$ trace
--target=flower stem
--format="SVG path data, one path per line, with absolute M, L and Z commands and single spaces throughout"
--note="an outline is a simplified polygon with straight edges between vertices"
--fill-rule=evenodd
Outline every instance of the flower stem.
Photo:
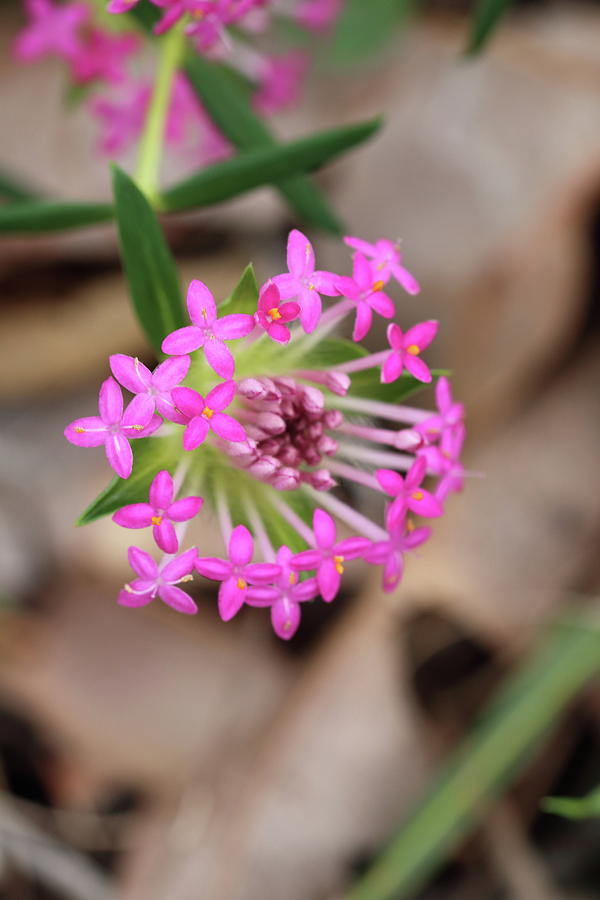
M 156 202 L 158 195 L 158 181 L 163 148 L 165 127 L 174 76 L 182 56 L 184 45 L 184 25 L 183 20 L 170 30 L 162 40 L 159 60 L 153 92 L 147 113 L 143 132 L 139 148 L 136 181 L 139 187 L 146 195 L 151 202 Z

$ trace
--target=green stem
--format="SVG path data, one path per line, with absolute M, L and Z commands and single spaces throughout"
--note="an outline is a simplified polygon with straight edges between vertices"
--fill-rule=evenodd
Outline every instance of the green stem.
M 166 121 L 174 76 L 182 58 L 184 43 L 184 21 L 169 30 L 161 42 L 161 50 L 153 93 L 150 103 L 139 148 L 137 169 L 135 179 L 139 187 L 151 202 L 155 202 L 158 195 L 158 184 Z

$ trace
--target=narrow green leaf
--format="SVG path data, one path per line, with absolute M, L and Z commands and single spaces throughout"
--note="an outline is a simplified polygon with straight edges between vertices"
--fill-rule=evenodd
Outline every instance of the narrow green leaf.
M 582 819 L 596 817 L 600 817 L 600 787 L 598 787 L 583 798 L 557 797 L 546 797 L 541 804 L 542 808 L 545 812 L 572 819 Z
M 188 58 L 184 68 L 190 82 L 218 127 L 239 150 L 249 150 L 276 145 L 276 141 L 264 123 L 252 110 L 245 92 L 223 66 L 206 60 L 197 54 Z M 278 188 L 302 220 L 335 234 L 342 234 L 343 227 L 318 188 L 303 175 L 277 183 Z
M 38 198 L 39 195 L 27 184 L 17 176 L 0 168 L 0 197 L 13 202 L 30 201 Z
M 201 171 L 166 191 L 161 198 L 161 206 L 167 211 L 175 211 L 199 207 L 221 202 L 262 185 L 276 182 L 301 172 L 305 172 L 322 165 L 330 159 L 371 137 L 380 126 L 380 119 L 313 134 L 306 138 L 286 144 L 269 146 L 241 153 L 232 159 L 219 163 Z
M 0 207 L 0 233 L 43 233 L 81 227 L 111 220 L 114 214 L 112 205 L 103 203 L 79 203 L 24 200 Z
M 434 873 L 452 851 L 476 826 L 487 808 L 531 757 L 544 738 L 557 723 L 563 710 L 600 668 L 600 630 L 584 612 L 553 627 L 544 642 L 505 684 L 476 729 L 453 754 L 393 841 L 348 894 L 348 900 L 401 900 L 412 896 Z
M 134 183 L 121 169 L 113 166 L 113 185 L 116 215 L 123 263 L 127 277 L 134 309 L 150 341 L 156 350 L 160 351 L 162 341 L 167 334 L 185 324 L 183 302 L 174 261 L 155 215 L 147 200 Z
M 150 484 L 158 470 L 165 469 L 172 474 L 181 460 L 180 435 L 172 438 L 160 437 L 141 438 L 132 442 L 134 461 L 132 474 L 128 479 L 114 478 L 109 484 L 87 508 L 77 521 L 78 526 L 88 524 L 99 518 L 112 513 L 121 507 L 128 504 L 147 501 Z
M 235 313 L 254 314 L 257 308 L 259 294 L 259 290 L 253 266 L 250 262 L 246 267 L 241 277 L 231 293 L 219 306 L 219 315 L 226 311 L 226 307 L 231 306 L 231 311 Z
M 482 49 L 491 36 L 493 31 L 502 17 L 510 8 L 515 0 L 478 0 L 472 19 L 469 43 L 466 52 L 470 55 L 474 55 Z

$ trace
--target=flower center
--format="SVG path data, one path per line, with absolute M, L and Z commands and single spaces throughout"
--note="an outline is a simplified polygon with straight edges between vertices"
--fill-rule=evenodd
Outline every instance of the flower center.
M 343 564 L 344 560 L 344 556 L 340 555 L 334 555 L 333 559 L 335 566 L 336 572 L 341 576 L 344 572 L 344 568 Z
M 241 590 L 243 590 L 247 588 L 247 583 L 243 578 L 239 577 L 238 576 L 237 583 L 237 588 Z
M 282 318 L 281 314 L 277 308 L 275 307 L 274 307 L 269 310 L 268 309 L 267 315 L 270 317 L 271 321 L 276 321 Z
M 411 496 L 413 500 L 420 501 L 422 500 L 424 495 L 422 491 L 415 491 Z
M 205 406 L 201 414 L 203 417 L 209 420 L 213 418 L 214 412 L 210 407 L 206 406 Z
M 410 519 L 409 518 L 406 522 L 406 529 L 408 533 L 412 532 L 415 528 L 414 522 Z
M 419 346 L 415 344 L 411 344 L 407 349 L 407 352 L 411 355 L 415 356 L 419 354 L 420 350 Z
M 294 586 L 297 582 L 298 578 L 297 574 L 293 572 L 291 572 L 288 578 L 290 586 Z
M 163 518 L 161 515 L 157 515 L 159 516 L 152 516 L 151 521 L 152 525 L 156 526 L 160 526 L 162 522 Z
M 384 282 L 383 280 L 379 280 L 375 282 L 374 283 L 372 287 L 373 292 L 377 292 L 381 291 L 384 286 Z
M 75 432 L 79 434 L 84 433 L 85 433 L 85 429 L 84 428 L 80 426 L 76 426 L 74 430 L 75 430 Z

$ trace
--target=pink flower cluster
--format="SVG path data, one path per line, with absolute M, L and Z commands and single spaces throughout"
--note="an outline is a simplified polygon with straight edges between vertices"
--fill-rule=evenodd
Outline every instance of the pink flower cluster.
M 161 350 L 169 356 L 152 371 L 137 359 L 120 353 L 110 357 L 111 377 L 101 386 L 98 416 L 78 419 L 65 428 L 67 441 L 82 447 L 104 446 L 109 463 L 120 478 L 129 478 L 134 463 L 130 440 L 155 435 L 161 427 L 169 437 L 181 433 L 179 461 L 173 474 L 162 468 L 151 483 L 148 497 L 117 510 L 112 519 L 125 528 L 152 528 L 155 542 L 167 556 L 159 565 L 140 549 L 132 546 L 128 554 L 136 576 L 120 593 L 120 604 L 141 607 L 157 596 L 180 612 L 196 612 L 196 604 L 177 584 L 190 578 L 193 571 L 220 583 L 218 606 L 222 619 L 231 619 L 244 605 L 270 608 L 273 627 L 279 636 L 288 640 L 299 627 L 301 604 L 320 596 L 329 603 L 338 595 L 347 563 L 357 559 L 381 567 L 383 590 L 392 591 L 402 578 L 405 556 L 430 538 L 430 526 L 414 526 L 412 516 L 431 521 L 442 515 L 448 494 L 463 489 L 464 472 L 460 457 L 465 434 L 464 407 L 453 399 L 448 379 L 440 376 L 435 385 L 436 409 L 431 411 L 361 396 L 353 390 L 354 374 L 369 375 L 370 384 L 388 385 L 403 376 L 414 383 L 431 383 L 433 375 L 421 355 L 437 333 L 437 322 L 424 321 L 403 332 L 395 322 L 388 327 L 389 349 L 371 355 L 361 351 L 339 364 L 302 368 L 313 347 L 348 315 L 355 315 L 353 338 L 356 343 L 370 330 L 374 313 L 388 319 L 395 315 L 395 302 L 386 292 L 392 279 L 414 295 L 420 287 L 403 266 L 399 246 L 383 240 L 370 244 L 356 238 L 345 239 L 354 252 L 352 276 L 317 269 L 313 248 L 305 235 L 294 229 L 288 238 L 287 269 L 261 285 L 254 313 L 230 311 L 222 315 L 208 287 L 198 280 L 190 283 L 187 299 L 190 324 L 165 336 Z M 194 485 L 208 481 L 227 557 L 203 557 L 195 547 L 177 556 L 186 524 L 203 510 L 203 497 L 186 494 L 186 484 Z M 382 501 L 382 526 L 346 502 L 357 485 L 374 490 Z M 235 485 L 250 486 L 247 520 L 234 525 L 227 491 L 228 469 L 235 473 Z M 272 545 L 266 508 L 293 530 L 304 550 Z M 312 507 L 312 529 L 289 499 L 297 491 Z M 134 395 L 125 409 L 120 385 Z M 338 537 L 335 518 L 351 533 Z M 263 560 L 253 562 L 255 538 Z M 200 475 L 186 480 L 197 464 Z M 323 297 L 334 298 L 324 312 Z

